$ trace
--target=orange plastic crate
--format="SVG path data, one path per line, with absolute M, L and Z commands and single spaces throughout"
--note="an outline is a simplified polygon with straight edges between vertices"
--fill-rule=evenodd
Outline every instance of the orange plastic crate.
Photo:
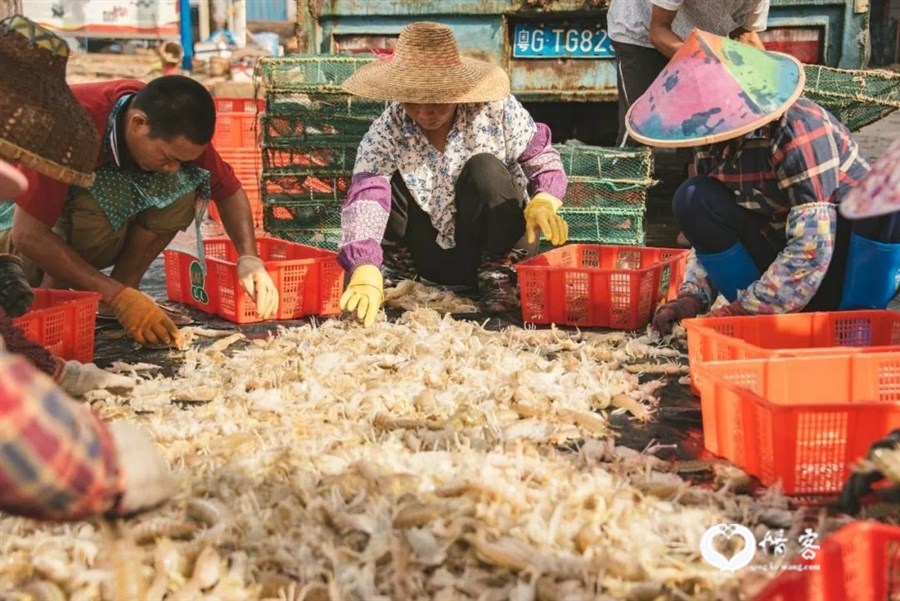
M 102 295 L 92 292 L 44 289 L 34 289 L 35 297 L 31 307 L 27 313 L 20 317 L 13 319 L 13 323 L 23 330 L 28 339 L 41 344 L 56 356 L 68 360 L 77 360 L 84 363 L 92 361 L 94 349 L 94 335 L 98 302 Z
M 688 251 L 679 249 L 573 244 L 546 252 L 516 264 L 524 322 L 544 324 L 551 323 L 591 327 L 606 327 L 618 329 L 636 329 L 646 326 L 659 303 L 675 298 L 683 277 Z
M 262 237 L 257 239 L 258 252 L 279 291 L 279 305 L 274 319 L 294 319 L 309 315 L 333 315 L 339 313 L 339 302 L 343 287 L 343 270 L 336 261 L 337 253 L 272 238 Z M 164 252 L 166 274 L 167 294 L 170 299 L 222 317 L 236 323 L 253 323 L 262 321 L 257 315 L 254 303 L 241 286 L 237 278 L 237 253 L 229 238 L 214 238 L 203 241 L 207 260 L 207 275 L 202 277 L 197 259 L 186 253 L 170 250 Z
M 221 157 L 233 167 L 236 175 L 248 197 L 255 227 L 263 228 L 263 209 L 260 191 L 261 155 L 259 148 L 227 148 L 225 149 L 217 149 Z M 208 209 L 210 217 L 216 222 L 221 224 L 221 217 L 215 202 L 211 202 Z
M 900 352 L 873 352 L 852 354 L 710 362 L 699 366 L 702 421 L 705 449 L 733 462 L 769 486 L 780 480 L 785 493 L 795 495 L 819 495 L 839 492 L 856 461 L 864 457 L 872 443 L 900 425 Z
M 255 114 L 264 111 L 265 107 L 265 100 L 253 98 L 237 98 L 215 97 L 214 102 L 217 113 L 250 113 Z
M 900 599 L 900 528 L 870 521 L 861 521 L 845 526 L 823 540 L 815 558 L 807 562 L 799 559 L 796 564 L 809 564 L 812 569 L 784 571 L 772 580 L 754 597 L 752 601 L 895 601 Z
M 263 227 L 263 207 L 261 195 L 259 189 L 247 188 L 246 186 L 244 189 L 247 195 L 252 215 L 253 222 L 255 228 L 260 229 Z M 220 224 L 222 223 L 221 217 L 215 201 L 210 201 L 208 208 L 208 212 L 211 219 Z
M 221 112 L 216 114 L 216 124 L 211 144 L 218 150 L 230 148 L 255 148 L 259 147 L 258 138 L 259 131 L 258 120 L 258 114 L 254 112 Z
M 699 392 L 697 367 L 708 361 L 765 358 L 776 356 L 803 356 L 865 351 L 894 350 L 900 353 L 900 312 L 887 310 L 831 312 L 688 319 L 682 322 L 687 331 L 689 361 L 692 387 L 695 393 Z

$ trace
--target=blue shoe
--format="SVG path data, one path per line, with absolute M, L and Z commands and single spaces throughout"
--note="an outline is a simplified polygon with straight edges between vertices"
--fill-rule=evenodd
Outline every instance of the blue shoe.
M 724 251 L 717 253 L 695 253 L 698 259 L 708 274 L 711 282 L 722 295 L 730 302 L 735 301 L 739 291 L 745 289 L 760 278 L 761 272 L 742 243 L 738 242 L 731 247 Z
M 849 246 L 846 270 L 839 309 L 845 310 L 860 309 L 884 309 L 897 293 L 900 286 L 900 243 L 883 243 L 852 233 Z

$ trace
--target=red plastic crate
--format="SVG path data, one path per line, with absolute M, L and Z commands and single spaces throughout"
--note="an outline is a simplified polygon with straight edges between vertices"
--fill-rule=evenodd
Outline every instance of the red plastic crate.
M 56 356 L 68 360 L 77 360 L 84 363 L 92 361 L 94 349 L 94 335 L 98 302 L 102 295 L 92 292 L 44 289 L 34 289 L 35 297 L 31 307 L 27 313 L 20 317 L 13 319 L 13 323 L 23 330 L 28 339 L 40 343 Z
M 294 319 L 309 315 L 333 315 L 339 313 L 339 302 L 343 287 L 343 270 L 336 261 L 337 253 L 272 238 L 262 237 L 257 239 L 258 252 L 279 291 L 279 305 L 274 319 Z M 222 317 L 236 323 L 252 323 L 263 321 L 257 316 L 254 303 L 242 288 L 237 278 L 237 253 L 229 238 L 213 238 L 204 241 L 208 272 L 204 278 L 200 275 L 198 259 L 186 253 L 170 250 L 164 252 L 166 274 L 167 294 L 170 299 Z
M 900 600 L 900 528 L 871 521 L 859 521 L 844 527 L 823 540 L 815 558 L 808 562 L 799 559 L 797 564 L 808 564 L 815 569 L 784 571 L 772 580 L 754 597 L 752 601 L 895 601 Z
M 702 421 L 706 449 L 733 462 L 769 486 L 780 480 L 785 493 L 795 495 L 817 495 L 838 493 L 849 476 L 854 463 L 866 455 L 870 445 L 900 425 L 900 353 L 892 352 L 852 354 L 709 362 L 699 366 Z
M 887 310 L 830 312 L 687 319 L 682 322 L 687 332 L 691 385 L 695 393 L 699 392 L 697 368 L 705 362 L 712 361 L 764 358 L 779 356 L 803 356 L 868 351 L 900 350 L 900 312 Z
M 618 329 L 636 329 L 646 326 L 659 303 L 675 298 L 683 277 L 688 251 L 679 249 L 573 244 L 546 252 L 516 264 L 521 301 L 523 321 L 531 323 L 551 323 L 591 327 L 606 327 Z

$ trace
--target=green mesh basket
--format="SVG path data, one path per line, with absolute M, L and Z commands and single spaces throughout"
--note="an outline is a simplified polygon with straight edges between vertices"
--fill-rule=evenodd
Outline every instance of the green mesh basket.
M 613 207 L 621 207 L 625 208 L 644 205 L 647 197 L 647 187 L 639 184 L 621 183 L 612 182 L 590 178 L 574 177 L 569 177 L 567 191 L 563 201 L 564 206 L 568 208 Z
M 384 111 L 385 103 L 356 99 L 345 94 L 328 94 L 325 100 L 316 100 L 321 94 L 300 94 L 292 93 L 285 95 L 294 98 L 290 103 L 277 100 L 283 96 L 271 92 L 267 97 L 266 112 L 262 117 L 263 143 L 289 145 L 324 138 L 337 142 L 358 144 L 374 121 Z M 312 99 L 306 105 L 295 102 L 297 95 Z
M 306 201 L 289 201 L 287 202 L 269 202 L 264 205 L 264 227 L 266 231 L 274 234 L 287 231 L 319 231 L 340 230 L 341 224 L 341 205 L 328 202 Z
M 345 200 L 350 184 L 351 176 L 349 172 L 329 175 L 320 170 L 314 174 L 286 173 L 282 174 L 264 170 L 261 177 L 261 191 L 263 196 L 264 204 L 285 204 L 315 202 L 338 206 Z
M 571 178 L 587 178 L 609 182 L 629 183 L 649 187 L 655 183 L 651 176 L 653 168 L 653 156 L 650 148 L 629 149 L 611 148 L 582 145 L 557 145 L 553 147 L 559 151 L 565 172 Z
M 814 101 L 828 110 L 850 129 L 855 131 L 884 117 L 900 107 L 900 73 L 878 70 L 852 70 L 838 69 L 817 65 L 805 65 L 806 79 L 804 97 Z
M 341 232 L 339 229 L 319 230 L 282 230 L 270 233 L 275 237 L 292 242 L 334 251 L 338 249 L 341 236 Z
M 297 91 L 326 90 L 339 91 L 342 82 L 364 65 L 376 59 L 373 55 L 318 54 L 320 55 L 294 55 L 286 57 L 264 57 L 257 62 L 256 73 L 257 81 L 269 91 Z
M 351 174 L 356 160 L 357 144 L 330 144 L 326 142 L 317 141 L 313 142 L 291 145 L 286 147 L 264 147 L 262 153 L 264 171 L 268 175 L 278 176 L 297 175 L 338 176 Z
M 645 239 L 644 224 L 645 206 L 628 208 L 568 208 L 564 207 L 559 210 L 559 214 L 565 219 L 569 227 L 568 242 L 587 242 L 601 244 L 634 245 L 643 245 Z

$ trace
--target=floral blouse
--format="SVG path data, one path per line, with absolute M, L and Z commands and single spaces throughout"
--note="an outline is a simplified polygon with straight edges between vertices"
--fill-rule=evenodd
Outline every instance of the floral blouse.
M 549 127 L 534 121 L 517 99 L 510 95 L 504 99 L 487 103 L 459 104 L 443 154 L 434 147 L 398 102 L 391 104 L 373 124 L 360 144 L 351 184 L 342 211 L 342 232 L 338 260 L 348 272 L 363 264 L 382 265 L 381 243 L 391 209 L 391 177 L 398 171 L 416 202 L 429 217 L 438 234 L 436 244 L 445 249 L 455 247 L 455 183 L 466 162 L 475 154 L 490 153 L 507 165 L 524 196 L 543 191 L 560 198 L 565 194 L 567 181 L 558 152 L 552 148 Z

